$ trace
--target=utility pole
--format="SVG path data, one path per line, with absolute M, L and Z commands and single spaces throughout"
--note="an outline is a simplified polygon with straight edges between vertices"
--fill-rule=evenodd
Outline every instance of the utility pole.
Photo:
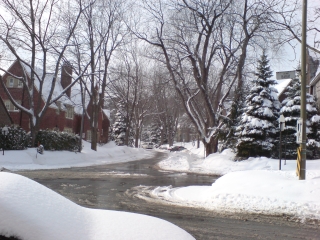
M 300 116 L 302 120 L 302 141 L 300 145 L 301 153 L 301 164 L 300 169 L 299 180 L 305 180 L 306 174 L 306 73 L 306 35 L 307 13 L 307 0 L 303 0 L 302 19 L 302 29 L 301 50 L 301 109 Z

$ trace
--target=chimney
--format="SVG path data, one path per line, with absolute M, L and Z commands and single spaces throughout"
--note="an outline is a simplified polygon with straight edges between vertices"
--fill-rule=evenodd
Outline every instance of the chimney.
M 71 64 L 67 61 L 65 61 L 62 66 L 61 75 L 61 84 L 63 88 L 64 89 L 71 84 L 72 78 L 72 68 Z M 70 98 L 71 94 L 71 88 L 70 88 L 66 91 L 66 95 Z

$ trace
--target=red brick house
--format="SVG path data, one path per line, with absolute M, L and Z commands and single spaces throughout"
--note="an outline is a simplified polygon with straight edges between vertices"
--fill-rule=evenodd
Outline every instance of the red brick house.
M 98 122 L 98 142 L 103 143 L 109 142 L 108 141 L 108 137 L 110 124 L 109 117 L 109 111 L 105 109 L 101 109 L 99 113 Z M 90 142 L 91 140 L 91 128 L 89 120 L 86 116 L 84 119 L 83 126 L 83 135 L 82 133 L 83 139 L 84 139 Z M 91 100 L 87 105 L 87 111 L 89 115 L 91 112 L 91 105 L 92 107 Z M 78 116 L 81 118 L 81 115 Z
M 79 105 L 81 102 L 77 96 L 72 96 L 73 91 L 70 88 L 59 100 L 49 106 L 40 123 L 40 129 L 49 129 L 67 132 L 76 134 L 80 133 L 82 109 Z M 27 66 L 22 65 L 17 61 L 15 61 L 3 76 L 3 80 L 14 99 L 28 109 L 30 108 L 27 93 L 21 81 L 13 76 L 21 77 L 26 72 L 29 76 L 30 70 Z M 0 95 L 12 119 L 14 125 L 19 126 L 28 131 L 30 130 L 29 117 L 27 114 L 17 109 L 12 103 L 0 84 Z M 53 98 L 57 96 L 72 82 L 72 69 L 70 65 L 64 64 L 61 70 L 61 77 L 57 81 L 53 94 Z M 51 85 L 52 74 L 47 74 L 44 80 L 41 102 L 37 102 L 39 91 L 37 85 L 35 86 L 34 93 L 34 103 L 43 106 Z M 99 131 L 103 134 L 99 134 L 100 139 L 97 141 L 106 142 L 108 141 L 109 120 L 101 109 L 98 125 Z M 91 128 L 87 123 L 88 121 L 86 116 L 84 117 L 83 134 L 83 139 L 91 141 L 91 134 L 87 131 Z

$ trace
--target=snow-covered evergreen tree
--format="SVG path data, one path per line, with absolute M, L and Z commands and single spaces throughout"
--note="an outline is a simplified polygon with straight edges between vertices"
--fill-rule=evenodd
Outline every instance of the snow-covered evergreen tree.
M 159 125 L 157 123 L 153 123 L 152 125 L 151 123 L 150 132 L 150 142 L 153 142 L 155 144 L 159 144 L 161 140 L 161 131 Z
M 125 141 L 125 135 L 126 131 L 125 118 L 121 112 L 121 111 L 118 110 L 115 115 L 115 119 L 114 123 L 112 127 L 112 140 L 119 146 L 120 146 L 124 145 Z
M 277 121 L 279 116 L 280 103 L 278 102 L 277 90 L 271 86 L 276 84 L 275 80 L 271 80 L 272 72 L 268 64 L 269 62 L 265 53 L 264 52 L 259 61 L 258 60 L 259 65 L 256 73 L 257 79 L 253 81 L 254 84 L 251 89 L 248 96 L 246 98 L 246 105 L 243 112 L 239 126 L 236 129 L 236 136 L 238 137 L 237 148 L 237 156 L 241 157 L 258 156 L 265 156 L 270 157 L 277 146 L 277 138 L 279 129 Z
M 286 126 L 283 132 L 285 146 L 282 152 L 286 158 L 293 159 L 297 158 L 297 149 L 299 146 L 296 142 L 296 131 L 297 121 L 300 117 L 301 101 L 301 84 L 298 79 L 293 79 L 287 89 L 286 96 L 282 103 L 282 107 L 280 113 L 284 115 L 285 119 L 285 124 Z M 307 158 L 312 159 L 319 158 L 319 153 L 318 149 L 320 145 L 320 137 L 318 132 L 320 129 L 320 117 L 317 115 L 318 111 L 316 107 L 316 102 L 315 97 L 309 94 L 306 94 L 306 102 L 307 120 L 306 124 L 307 142 Z

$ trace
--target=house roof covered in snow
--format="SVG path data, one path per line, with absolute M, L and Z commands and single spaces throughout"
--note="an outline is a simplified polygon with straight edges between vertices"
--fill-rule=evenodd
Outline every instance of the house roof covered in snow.
M 55 74 L 51 73 L 46 73 L 43 82 L 42 97 L 45 102 L 48 99 L 52 84 L 52 80 Z M 52 99 L 53 99 L 59 96 L 63 90 L 63 88 L 61 84 L 61 80 L 58 76 L 57 78 L 54 90 L 52 95 Z M 58 101 L 64 104 L 73 106 L 76 104 L 65 94 L 63 94 L 63 95 Z M 43 73 L 42 69 L 36 67 L 34 70 L 36 74 L 37 74 L 39 78 L 42 78 L 43 74 Z M 28 75 L 29 77 L 31 73 L 31 68 L 27 65 L 22 63 L 22 65 Z M 35 81 L 35 86 L 38 91 L 39 91 L 40 86 L 40 82 L 37 78 Z M 58 110 L 58 105 L 55 103 L 50 105 L 50 107 L 57 108 Z M 62 109 L 65 107 L 61 105 Z
M 291 83 L 292 79 L 283 79 L 281 80 L 276 80 L 277 84 L 273 86 L 273 87 L 277 89 L 278 93 L 278 96 L 280 96 L 285 90 L 290 83 Z
M 106 109 L 102 109 L 103 113 L 108 117 L 109 120 L 110 118 L 110 110 Z
M 54 103 L 49 106 L 56 109 L 61 108 L 66 109 L 64 105 L 70 105 L 74 107 L 74 112 L 78 114 L 82 114 L 83 113 L 81 93 L 80 86 L 79 84 L 75 84 L 71 89 L 71 94 L 70 99 L 65 93 L 58 101 L 62 104 Z M 46 101 L 49 95 L 51 87 L 52 79 L 55 75 L 52 73 L 47 73 L 44 79 L 42 95 L 43 100 Z M 59 96 L 64 89 L 61 84 L 61 80 L 59 76 L 57 76 L 55 87 L 52 95 L 52 99 Z M 31 68 L 27 65 L 22 63 L 23 67 L 28 75 L 29 77 L 31 72 Z M 41 78 L 43 73 L 41 68 L 35 68 L 36 74 Z M 86 94 L 85 99 L 85 106 L 88 106 L 91 97 Z M 110 111 L 106 109 L 102 109 L 104 114 L 110 119 Z M 36 79 L 35 84 L 36 89 L 39 90 L 40 82 Z

